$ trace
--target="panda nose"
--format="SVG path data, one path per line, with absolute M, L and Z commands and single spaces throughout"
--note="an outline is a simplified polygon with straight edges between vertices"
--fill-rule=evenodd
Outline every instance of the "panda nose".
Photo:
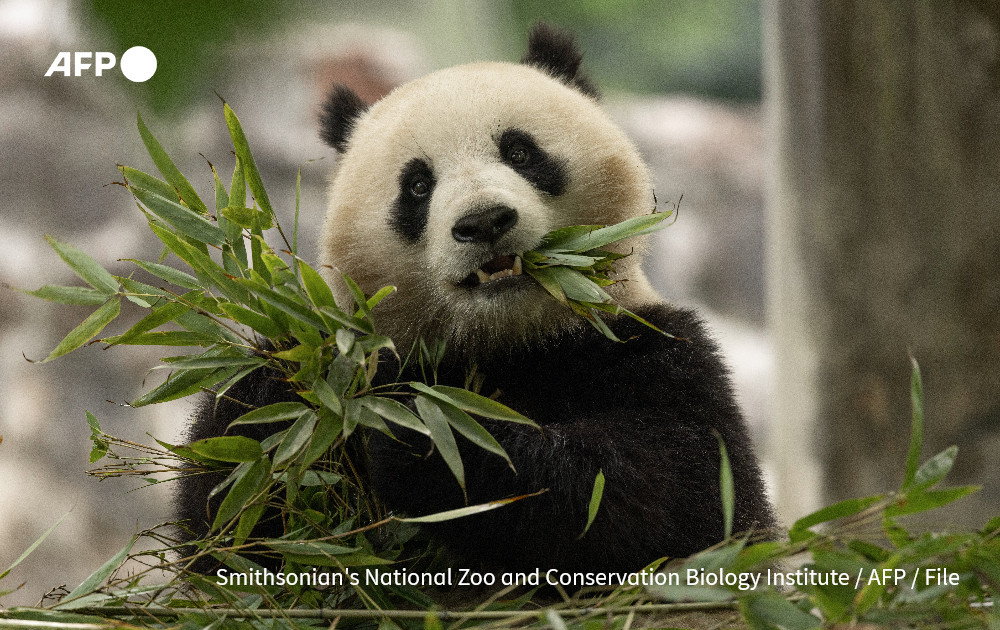
M 512 208 L 501 205 L 475 211 L 464 216 L 455 223 L 452 229 L 453 238 L 458 242 L 467 243 L 494 243 L 515 226 L 518 220 L 518 213 Z

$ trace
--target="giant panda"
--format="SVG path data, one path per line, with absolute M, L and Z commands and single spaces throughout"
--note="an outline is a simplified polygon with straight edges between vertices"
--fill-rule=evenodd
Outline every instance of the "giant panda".
M 368 294 L 390 284 L 398 289 L 376 309 L 377 326 L 402 349 L 421 340 L 444 342 L 445 354 L 437 370 L 437 382 L 462 387 L 472 370 L 482 379 L 480 390 L 532 419 L 542 428 L 482 420 L 513 461 L 516 473 L 503 459 L 459 439 L 466 473 L 466 497 L 441 457 L 419 435 L 398 434 L 395 441 L 375 432 L 367 442 L 367 468 L 375 494 L 395 514 L 418 516 L 545 490 L 540 494 L 485 513 L 425 526 L 458 566 L 497 570 L 634 571 L 661 557 L 685 557 L 724 539 L 718 435 L 727 447 L 735 482 L 735 531 L 765 531 L 775 523 L 753 448 L 717 347 L 696 314 L 658 299 L 639 265 L 642 243 L 627 244 L 635 253 L 620 262 L 620 281 L 608 289 L 620 303 L 671 335 L 667 336 L 622 316 L 608 320 L 621 343 L 610 340 L 551 297 L 521 269 L 520 254 L 536 247 L 549 230 L 575 224 L 610 224 L 650 212 L 656 206 L 650 175 L 635 147 L 602 109 L 594 86 L 579 70 L 581 55 L 570 36 L 545 25 L 537 25 L 521 63 L 476 63 L 438 71 L 404 85 L 368 107 L 346 86 L 333 87 L 321 117 L 321 137 L 338 152 L 320 244 L 325 262 L 337 271 L 331 282 L 340 303 L 353 304 L 339 273 L 347 274 Z M 245 408 L 296 397 L 275 379 L 248 377 L 227 394 L 245 403 L 207 402 L 196 416 L 190 439 L 219 435 Z M 178 514 L 199 534 L 207 531 L 206 502 L 213 482 L 195 476 L 181 483 Z M 593 526 L 582 536 L 595 477 L 601 470 L 607 482 Z M 420 380 L 420 375 L 405 370 L 398 380 Z M 378 373 L 395 374 L 393 364 Z

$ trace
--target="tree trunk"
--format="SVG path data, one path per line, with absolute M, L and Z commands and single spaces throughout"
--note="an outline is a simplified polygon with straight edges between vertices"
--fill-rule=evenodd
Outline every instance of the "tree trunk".
M 773 454 L 778 460 L 779 508 L 788 521 L 826 501 L 892 490 L 901 484 L 909 435 L 909 353 L 919 361 L 924 377 L 926 419 L 924 459 L 950 445 L 959 445 L 959 457 L 949 482 L 984 484 L 984 491 L 935 515 L 934 524 L 978 525 L 1000 510 L 1000 229 L 1000 4 L 994 0 L 927 0 L 883 2 L 864 0 L 766 0 L 765 20 L 768 121 L 773 153 L 768 264 L 773 332 L 778 355 Z M 822 483 L 808 486 L 816 460 Z

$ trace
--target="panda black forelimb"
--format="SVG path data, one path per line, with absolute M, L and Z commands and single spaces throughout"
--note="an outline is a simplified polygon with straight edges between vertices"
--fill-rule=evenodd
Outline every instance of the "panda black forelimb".
M 474 504 L 549 490 L 492 511 L 427 527 L 456 555 L 456 562 L 477 563 L 485 568 L 528 571 L 552 567 L 567 570 L 635 570 L 662 556 L 687 556 L 723 540 L 724 532 L 719 476 L 720 456 L 714 428 L 726 442 L 736 482 L 736 531 L 771 527 L 773 520 L 750 443 L 714 347 L 690 313 L 655 306 L 639 314 L 688 341 L 667 338 L 636 323 L 616 322 L 636 340 L 617 345 L 594 331 L 564 337 L 533 353 L 532 362 L 516 356 L 480 367 L 489 385 L 506 392 L 499 400 L 542 425 L 543 437 L 533 427 L 484 419 L 483 423 L 510 456 L 517 473 L 501 458 L 459 438 L 469 503 Z M 462 507 L 464 496 L 442 458 L 375 435 L 370 445 L 374 489 L 390 508 L 416 516 Z M 599 470 L 606 478 L 605 492 L 596 521 L 581 540 L 593 484 Z

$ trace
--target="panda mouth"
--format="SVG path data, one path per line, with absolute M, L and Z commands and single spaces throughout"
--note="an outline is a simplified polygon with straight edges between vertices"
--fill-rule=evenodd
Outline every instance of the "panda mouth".
M 522 275 L 522 261 L 519 254 L 503 254 L 496 256 L 482 265 L 463 279 L 458 285 L 467 288 L 473 288 L 503 279 Z

